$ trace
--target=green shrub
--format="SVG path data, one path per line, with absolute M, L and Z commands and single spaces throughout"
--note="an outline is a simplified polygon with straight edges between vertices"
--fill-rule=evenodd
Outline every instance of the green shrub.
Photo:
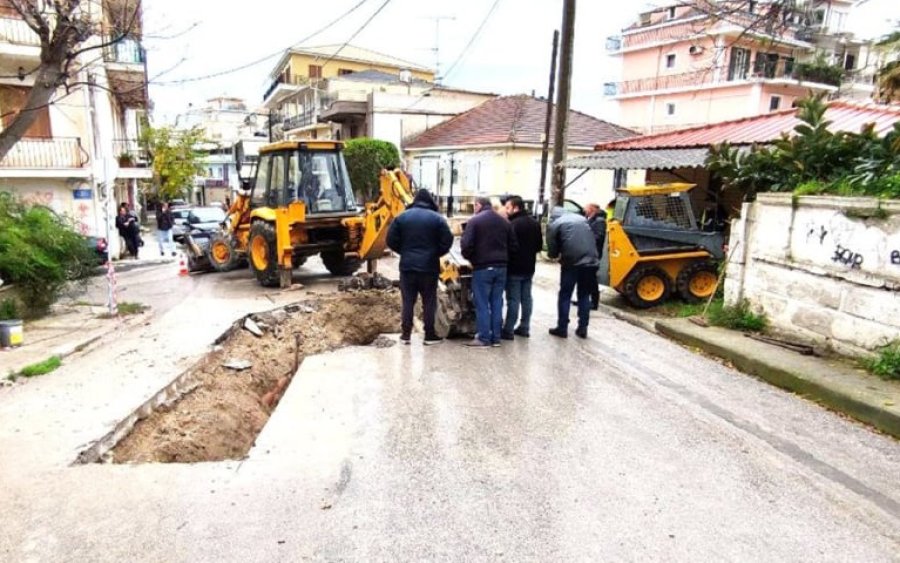
M 119 315 L 132 315 L 141 313 L 149 308 L 141 303 L 127 302 L 122 302 L 118 304 L 117 309 Z
M 900 340 L 898 340 L 880 350 L 877 358 L 864 362 L 866 368 L 874 374 L 886 379 L 900 380 Z
M 725 306 L 723 302 L 719 301 L 713 302 L 708 312 L 709 322 L 714 325 L 736 330 L 756 332 L 764 331 L 768 325 L 768 320 L 764 313 L 755 313 L 752 309 L 748 301 L 744 300 L 734 306 Z
M 33 377 L 47 374 L 55 370 L 61 366 L 62 362 L 58 356 L 51 356 L 51 357 L 41 362 L 27 366 L 20 371 L 20 375 L 26 377 Z
M 12 298 L 4 298 L 0 303 L 0 320 L 20 319 L 17 302 Z
M 0 277 L 18 285 L 17 291 L 26 309 L 23 314 L 30 317 L 40 316 L 46 313 L 59 296 L 68 281 L 87 278 L 95 268 L 97 258 L 94 250 L 89 247 L 82 236 L 75 232 L 70 223 L 47 207 L 23 204 L 9 193 L 0 192 Z
M 391 169 L 400 166 L 400 157 L 397 147 L 389 142 L 367 138 L 351 139 L 345 144 L 344 153 L 349 176 L 355 194 L 360 201 L 367 202 L 375 200 L 378 194 L 380 173 L 381 169 Z

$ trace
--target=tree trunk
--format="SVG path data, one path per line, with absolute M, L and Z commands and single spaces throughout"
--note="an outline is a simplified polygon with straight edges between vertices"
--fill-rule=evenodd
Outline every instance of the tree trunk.
M 47 107 L 52 97 L 58 88 L 62 74 L 60 70 L 62 64 L 43 63 L 37 74 L 34 85 L 31 89 L 22 108 L 7 127 L 0 131 L 0 160 L 2 160 L 36 120 L 39 114 L 37 110 Z

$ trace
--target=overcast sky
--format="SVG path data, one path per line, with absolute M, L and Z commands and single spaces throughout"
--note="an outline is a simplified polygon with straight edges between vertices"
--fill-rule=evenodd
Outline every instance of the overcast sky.
M 248 4 L 206 0 L 154 0 L 144 3 L 145 30 L 151 97 L 155 105 L 154 120 L 158 123 L 170 122 L 190 104 L 202 105 L 206 99 L 223 94 L 245 98 L 252 108 L 260 104 L 278 55 L 243 70 L 207 80 L 193 81 L 189 79 L 232 69 L 282 51 L 356 5 L 361 0 L 257 0 Z M 498 6 L 469 50 L 443 82 L 447 85 L 502 94 L 531 93 L 546 95 L 552 33 L 561 24 L 562 0 L 499 0 Z M 435 15 L 453 18 L 441 21 L 439 45 L 441 68 L 444 73 L 459 56 L 495 0 L 392 0 L 351 43 L 432 67 L 435 63 Z M 602 98 L 602 82 L 617 80 L 618 68 L 605 55 L 605 39 L 632 21 L 642 9 L 667 2 L 624 0 L 579 0 L 577 9 L 573 85 L 573 108 L 602 117 L 613 118 Z M 368 0 L 354 13 L 325 32 L 304 44 L 309 46 L 343 43 L 383 4 L 384 0 Z M 888 18 L 900 19 L 900 0 L 869 0 L 852 26 L 873 36 L 884 32 Z

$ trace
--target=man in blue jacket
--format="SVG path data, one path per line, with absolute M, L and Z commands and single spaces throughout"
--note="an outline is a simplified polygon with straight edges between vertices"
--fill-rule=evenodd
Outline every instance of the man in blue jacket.
M 437 303 L 437 285 L 440 266 L 439 260 L 452 246 L 453 236 L 445 219 L 437 211 L 437 206 L 427 190 L 420 190 L 415 193 L 413 203 L 391 223 L 387 236 L 387 246 L 400 255 L 400 285 L 402 301 L 401 332 L 401 342 L 409 345 L 413 321 L 414 308 L 418 295 L 422 295 L 425 336 L 424 345 L 439 344 L 443 340 L 435 333 L 435 318 Z
M 499 347 L 501 338 L 503 293 L 506 285 L 507 269 L 510 253 L 518 253 L 518 246 L 514 231 L 509 222 L 493 210 L 489 199 L 480 197 L 475 201 L 475 215 L 467 222 L 461 241 L 461 250 L 464 257 L 471 263 L 473 270 L 473 278 L 472 282 L 476 313 L 477 336 L 467 345 L 474 347 Z

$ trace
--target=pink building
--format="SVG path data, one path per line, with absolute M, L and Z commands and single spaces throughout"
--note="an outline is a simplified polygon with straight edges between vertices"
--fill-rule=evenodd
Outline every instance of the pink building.
M 874 90 L 875 57 L 870 52 L 871 42 L 859 41 L 846 31 L 847 20 L 855 4 L 852 0 L 809 0 L 802 10 L 777 17 L 774 27 L 766 16 L 770 3 L 741 0 L 696 0 L 658 9 L 641 14 L 638 22 L 623 31 L 622 36 L 608 40 L 610 54 L 621 58 L 622 81 L 607 84 L 605 93 L 619 104 L 619 121 L 623 126 L 650 133 L 757 115 L 791 107 L 795 100 L 810 93 L 825 93 L 833 98 L 869 98 Z

